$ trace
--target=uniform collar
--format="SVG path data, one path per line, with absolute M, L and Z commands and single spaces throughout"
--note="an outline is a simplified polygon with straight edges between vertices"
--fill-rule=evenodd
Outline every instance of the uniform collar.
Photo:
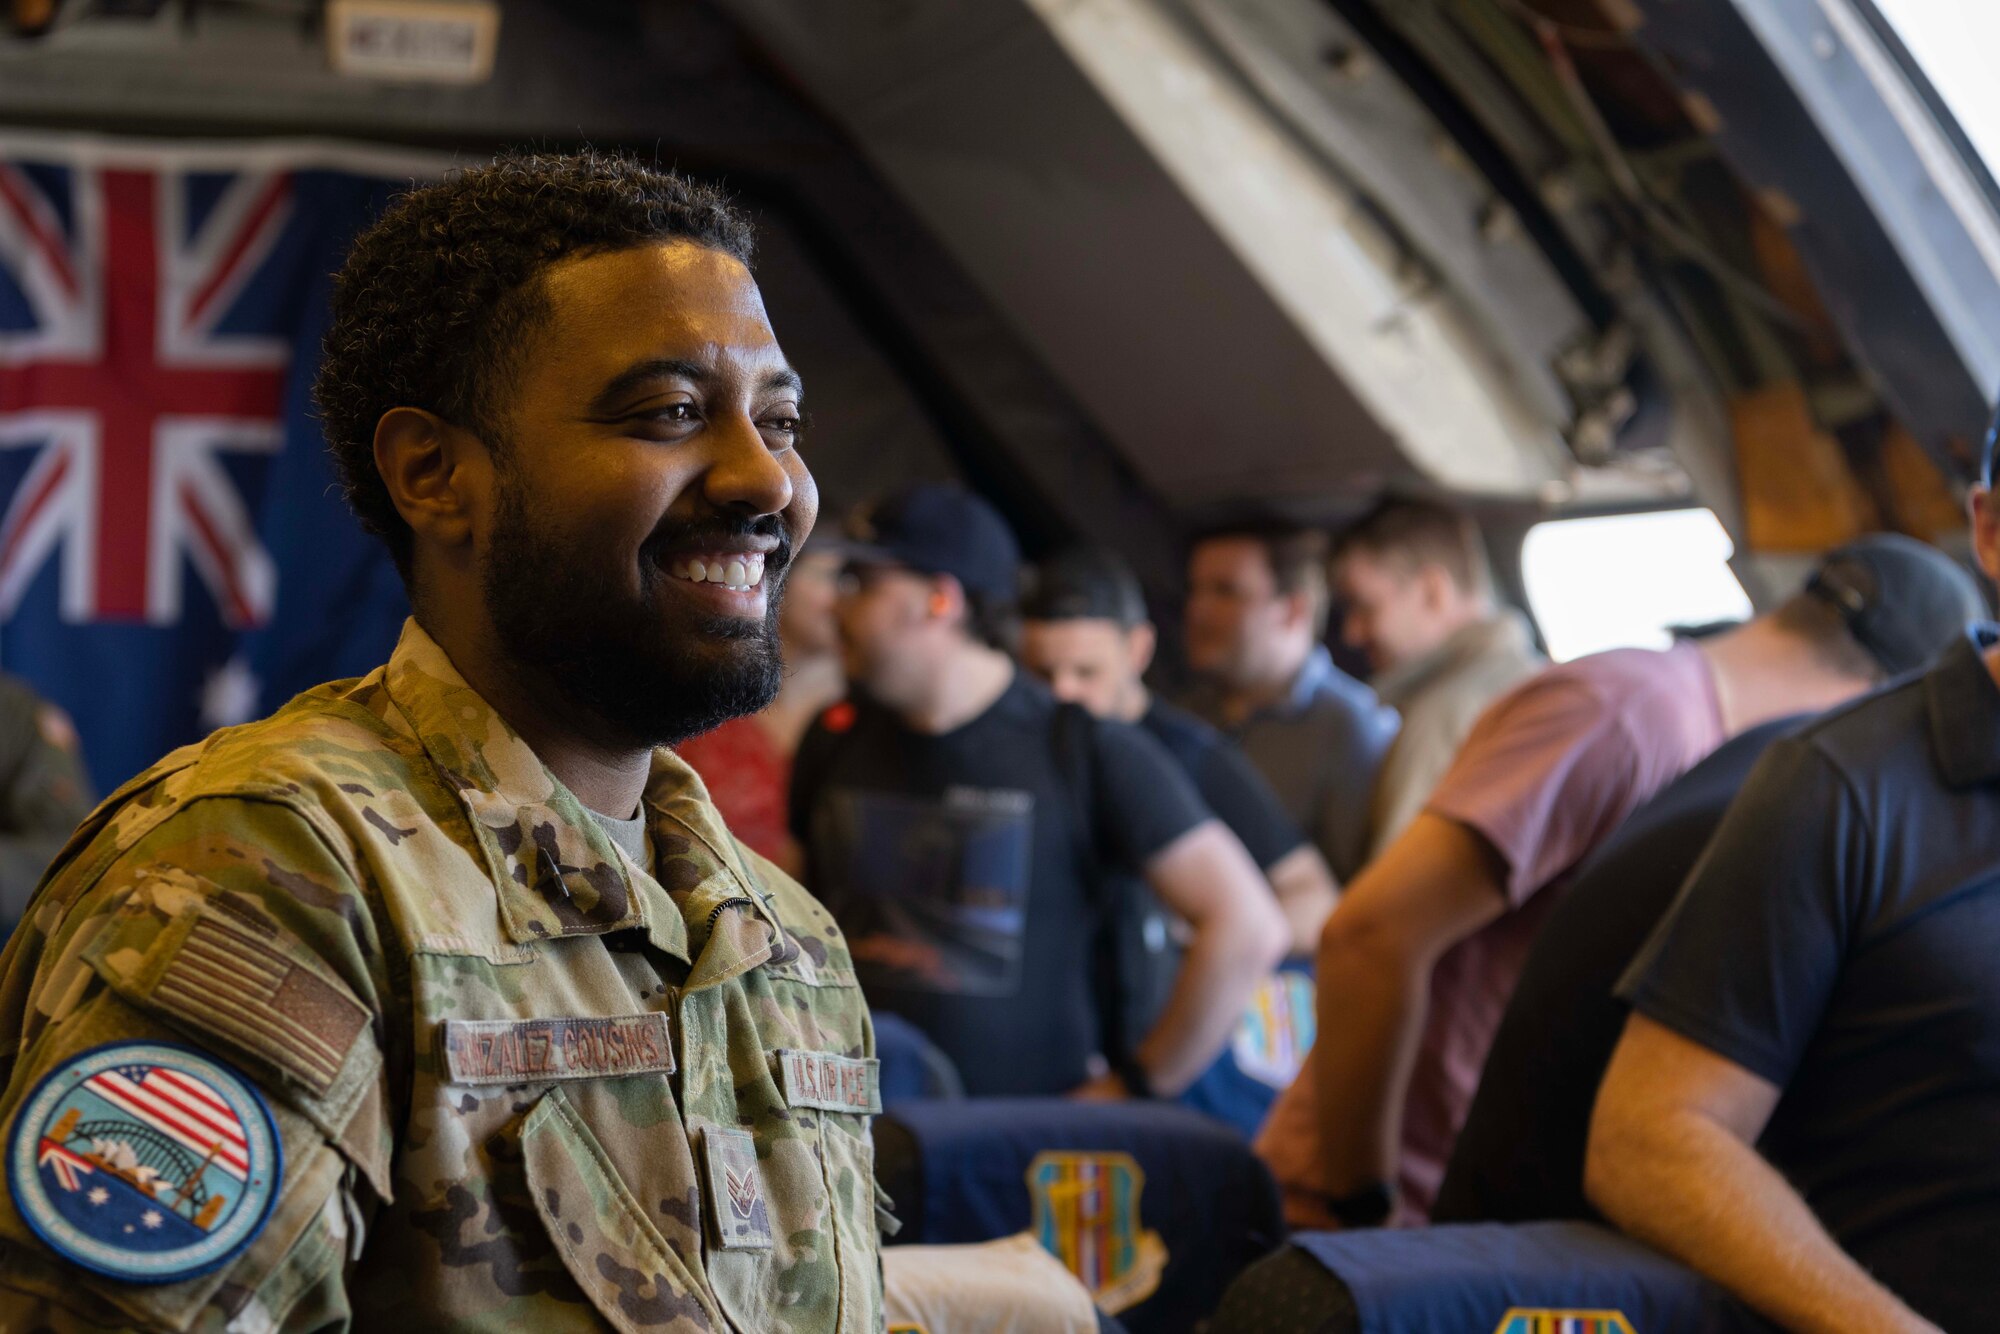
M 501 923 L 509 938 L 517 943 L 638 928 L 661 951 L 695 965 L 695 975 L 717 982 L 773 957 L 797 954 L 778 922 L 770 894 L 746 865 L 698 777 L 666 749 L 655 750 L 644 800 L 660 880 L 617 847 L 575 795 L 551 774 L 522 738 L 468 685 L 436 642 L 411 618 L 387 666 L 386 690 L 463 804 L 496 892 Z M 759 918 L 719 929 L 725 916 Z
M 1954 641 L 1923 679 L 1933 749 L 1942 777 L 1952 787 L 1966 787 L 2000 779 L 2000 691 L 1985 661 L 1984 651 L 2000 640 L 2000 627 L 1986 624 L 1971 626 L 1965 635 Z
M 691 991 L 729 979 L 765 962 L 784 963 L 804 962 L 800 950 L 783 927 L 776 903 L 762 876 L 747 863 L 695 769 L 665 747 L 655 749 L 645 796 L 655 871 L 683 923 L 695 966 L 684 988 Z

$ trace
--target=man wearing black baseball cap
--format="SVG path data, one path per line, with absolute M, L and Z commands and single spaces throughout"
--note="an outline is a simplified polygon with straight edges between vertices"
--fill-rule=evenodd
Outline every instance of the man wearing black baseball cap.
M 858 514 L 839 616 L 851 697 L 823 714 L 803 742 L 794 768 L 792 822 L 807 859 L 806 881 L 848 931 L 870 1004 L 915 1023 L 956 1063 L 971 1094 L 1145 1096 L 1177 1094 L 1213 1062 L 1256 983 L 1282 956 L 1289 933 L 1253 861 L 1157 743 L 1137 728 L 1062 706 L 1007 655 L 1021 557 L 1012 534 L 993 507 L 958 486 L 915 485 Z M 1110 876 L 1138 874 L 1195 934 L 1159 1023 L 1111 1071 L 1101 1067 L 1107 1021 L 1096 953 Z
M 1920 1331 L 1990 1328 L 2000 1227 L 2000 823 L 2000 633 L 1989 623 L 1967 627 L 1924 672 L 1923 627 L 1966 613 L 1945 582 L 1922 577 L 1921 561 L 1938 557 L 1915 543 L 1875 537 L 1830 556 L 1812 581 L 1813 593 L 1837 610 L 1857 643 L 1903 679 L 1774 743 L 1754 770 L 1665 919 L 1621 981 L 1618 994 L 1633 1008 L 1594 1105 L 1584 1179 L 1592 1203 L 1623 1228 L 1694 1266 L 1784 1328 Z M 1988 577 L 2000 574 L 2000 522 L 1988 476 L 1972 493 L 1973 546 Z
M 1597 1217 L 1583 1196 L 1584 1149 L 1591 1107 L 1630 1008 L 1614 994 L 1617 980 L 1669 908 L 1732 801 L 1770 745 L 1809 722 L 1811 714 L 1783 718 L 1742 731 L 1642 807 L 1595 851 L 1538 934 L 1484 1066 L 1475 1099 L 1455 1145 L 1432 1219 L 1437 1223 Z M 1852 676 L 1853 695 L 1927 664 L 1958 640 L 1982 613 L 1976 579 L 1944 553 L 1900 536 L 1874 535 L 1825 556 L 1807 583 L 1807 599 L 1789 615 L 1824 620 L 1850 642 L 1827 636 L 1828 652 L 1873 671 Z

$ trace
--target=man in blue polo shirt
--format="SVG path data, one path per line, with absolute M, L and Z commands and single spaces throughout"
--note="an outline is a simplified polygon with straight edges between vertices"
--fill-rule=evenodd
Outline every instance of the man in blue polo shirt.
M 1778 740 L 1761 761 L 1665 920 L 1619 985 L 1634 1012 L 1614 1053 L 1594 1110 L 1584 1176 L 1590 1200 L 1619 1226 L 1700 1270 L 1786 1329 L 1921 1331 L 1993 1328 L 2000 1229 L 2000 818 L 2000 631 L 1982 625 L 1952 646 L 1935 666 Z M 2000 574 L 2000 510 L 1992 495 L 1990 470 L 1973 497 L 1975 546 L 1987 575 Z
M 1399 717 L 1367 686 L 1338 670 L 1323 640 L 1331 607 L 1326 570 L 1330 542 L 1323 531 L 1277 523 L 1252 523 L 1211 530 L 1196 541 L 1189 556 L 1183 640 L 1188 664 L 1203 684 L 1183 702 L 1239 745 L 1344 884 L 1367 861 L 1371 802 L 1377 776 L 1398 730 Z

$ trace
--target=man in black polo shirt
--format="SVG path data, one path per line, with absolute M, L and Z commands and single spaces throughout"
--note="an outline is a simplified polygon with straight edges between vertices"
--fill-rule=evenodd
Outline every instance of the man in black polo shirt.
M 1099 717 L 1135 724 L 1159 741 L 1187 773 L 1206 805 L 1235 833 L 1264 874 L 1292 929 L 1292 952 L 1308 959 L 1338 893 L 1322 855 L 1290 819 L 1276 795 L 1236 746 L 1212 726 L 1153 695 L 1143 680 L 1158 641 L 1137 578 L 1116 553 L 1082 546 L 1065 552 L 1037 566 L 1025 601 L 1021 661 L 1061 700 L 1080 705 Z M 1313 1037 L 1313 993 L 1309 968 L 1303 962 L 1263 978 L 1228 1047 L 1209 1071 L 1182 1095 L 1181 1101 L 1254 1135 L 1274 1098 L 1295 1076 Z
M 838 614 L 852 697 L 824 713 L 805 737 L 794 765 L 792 829 L 807 853 L 806 883 L 842 924 L 871 1006 L 908 1018 L 951 1058 L 973 1095 L 1173 1096 L 1212 1064 L 1257 982 L 1285 951 L 1286 926 L 1242 844 L 1208 810 L 1173 760 L 1142 730 L 1076 710 L 1066 717 L 1052 696 L 1004 653 L 1020 561 L 1012 534 L 992 507 L 958 487 L 920 485 L 880 503 L 864 518 Z M 1095 953 L 1105 919 L 1102 875 L 1137 875 L 1194 929 L 1185 964 L 1157 1025 L 1109 1072 L 1095 1062 L 1105 1043 Z
M 1951 646 L 1933 668 L 1826 716 L 1770 746 L 1667 916 L 1619 985 L 1634 1012 L 1614 1053 L 1593 1114 L 1585 1169 L 1588 1197 L 1618 1226 L 1702 1271 L 1777 1323 L 1791 1329 L 1877 1331 L 1993 1328 L 2000 1232 L 2000 813 L 2000 652 L 1993 627 L 1978 627 Z M 2000 571 L 2000 513 L 1984 487 L 1974 493 L 1974 541 L 1987 574 Z
M 1792 717 L 1767 723 L 1733 738 L 1638 810 L 1587 862 L 1538 935 L 1485 1063 L 1475 1099 L 1456 1142 L 1432 1222 L 1511 1221 L 1597 1217 L 1583 1191 L 1584 1147 L 1595 1093 L 1630 1010 L 1614 993 L 1615 982 L 1661 919 L 1753 768 L 1772 742 L 1806 720 Z M 1927 666 L 1983 613 L 1973 576 L 1937 549 L 1895 535 L 1876 535 L 1859 540 L 1826 560 L 1807 587 L 1817 596 L 1787 605 L 1793 630 L 1841 665 L 1856 689 Z

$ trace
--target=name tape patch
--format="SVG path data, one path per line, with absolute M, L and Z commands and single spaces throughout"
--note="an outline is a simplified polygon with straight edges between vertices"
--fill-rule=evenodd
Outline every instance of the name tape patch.
M 879 1062 L 873 1059 L 851 1058 L 827 1052 L 780 1049 L 777 1053 L 781 1088 L 789 1106 L 869 1115 L 882 1111 L 879 1087 Z
M 606 1018 L 544 1018 L 528 1020 L 444 1020 L 440 1027 L 440 1048 L 451 1084 L 494 1085 L 597 1078 L 653 1072 L 671 1073 L 676 1069 L 667 1017 L 662 1012 Z
M 255 1085 L 231 1067 L 201 1052 L 173 1043 L 123 1040 L 74 1055 L 43 1079 L 20 1108 L 7 1147 L 7 1180 L 13 1202 L 33 1231 L 57 1253 L 82 1267 L 129 1283 L 171 1283 L 214 1271 L 240 1253 L 268 1223 L 283 1174 L 282 1142 L 267 1104 Z

